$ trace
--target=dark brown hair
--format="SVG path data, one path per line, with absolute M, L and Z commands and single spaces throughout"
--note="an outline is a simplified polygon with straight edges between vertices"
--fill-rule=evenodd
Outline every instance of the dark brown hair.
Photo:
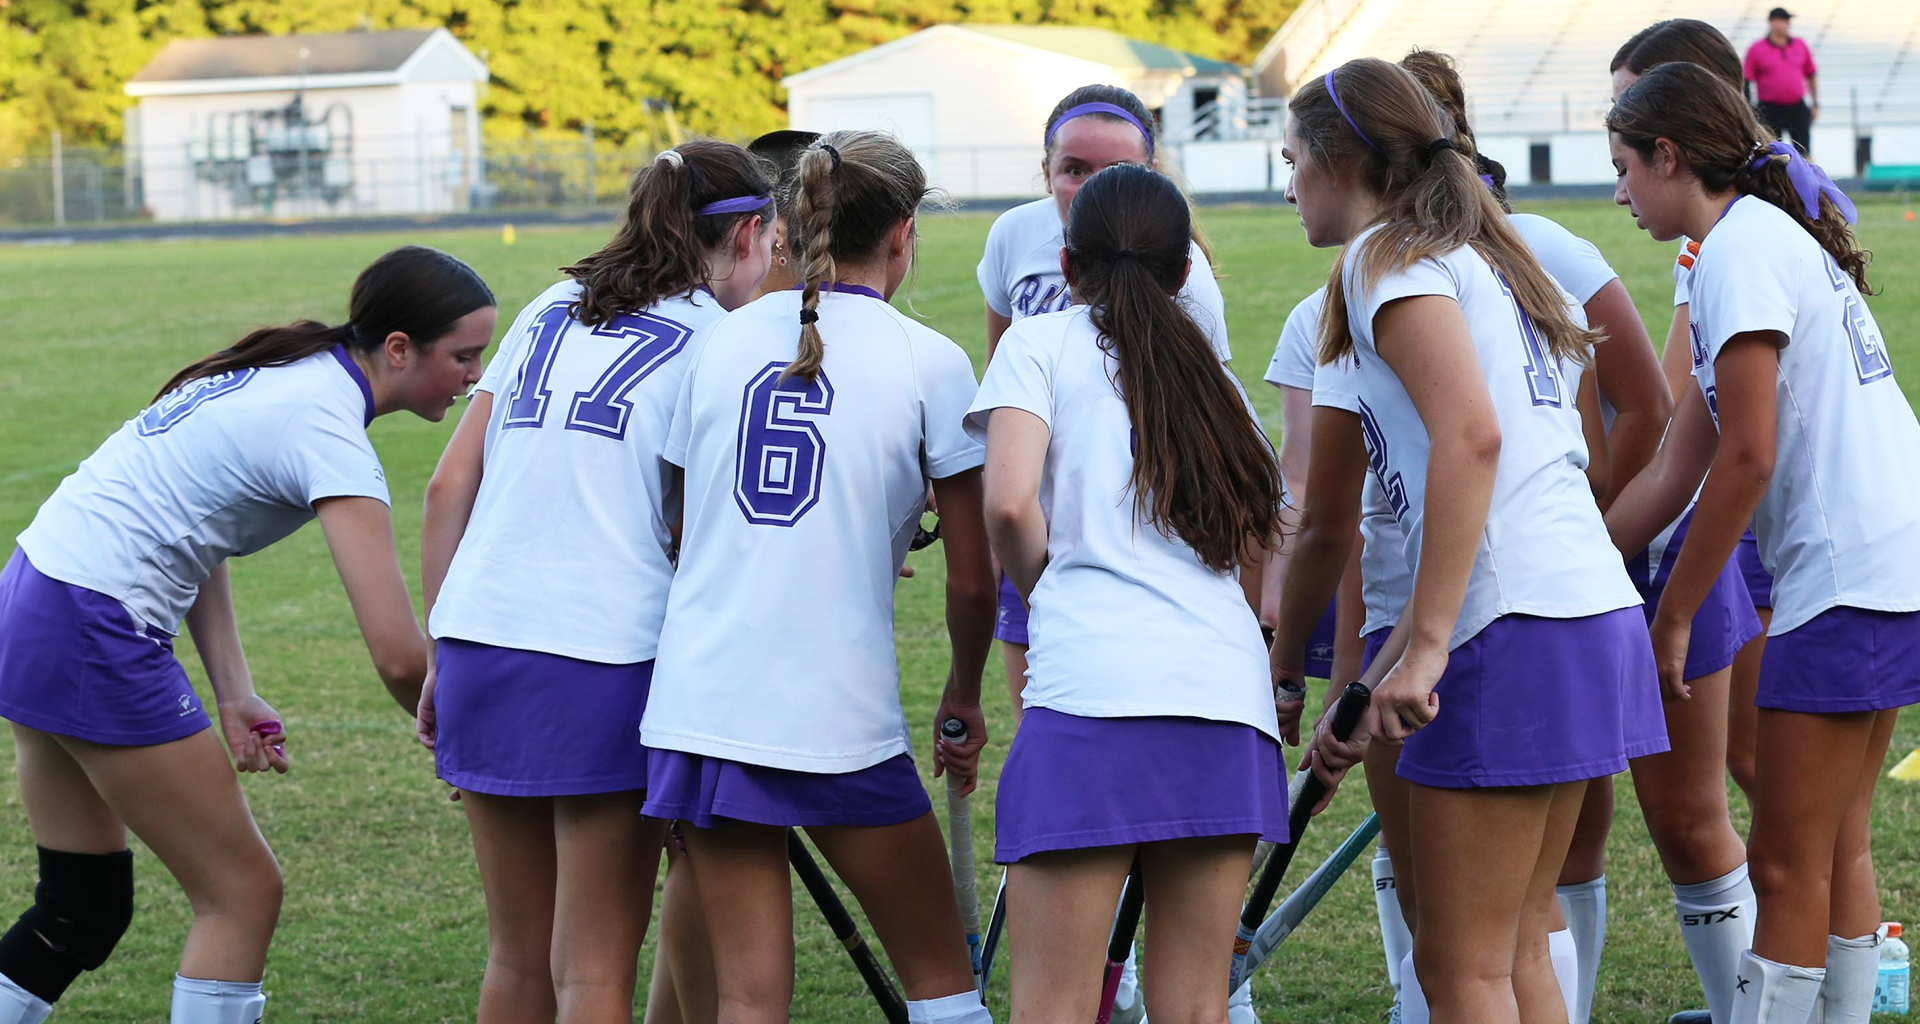
M 1660 21 L 1638 32 L 1619 48 L 1609 66 L 1610 73 L 1625 69 L 1636 75 L 1643 75 L 1652 68 L 1664 63 L 1679 62 L 1696 64 L 1714 74 L 1738 91 L 1744 89 L 1743 64 L 1732 44 L 1719 30 L 1704 21 L 1683 18 Z
M 1170 179 L 1148 168 L 1122 163 L 1098 172 L 1080 187 L 1071 205 L 1064 237 L 1075 293 L 1119 365 L 1116 386 L 1127 408 L 1136 444 L 1132 477 L 1135 511 L 1163 534 L 1184 541 L 1207 567 L 1223 574 L 1241 563 L 1251 541 L 1263 548 L 1279 528 L 1279 471 L 1273 450 L 1252 418 L 1205 333 L 1176 298 L 1189 267 L 1190 213 L 1185 196 Z
M 801 253 L 802 309 L 798 354 L 785 373 L 814 381 L 824 358 L 824 343 L 817 326 L 805 313 L 817 311 L 821 289 L 838 278 L 838 261 L 861 261 L 875 255 L 890 230 L 915 215 L 921 204 L 936 193 L 928 187 L 925 173 L 910 150 L 891 134 L 872 131 L 838 131 L 826 134 L 800 155 L 795 184 L 794 216 L 789 225 L 790 236 L 799 235 L 794 248 Z
M 772 188 L 759 161 L 737 145 L 699 138 L 665 151 L 633 175 L 624 218 L 612 239 L 598 251 L 560 270 L 582 283 L 580 295 L 568 312 L 576 321 L 589 326 L 602 324 L 617 314 L 649 308 L 667 296 L 690 293 L 706 282 L 706 255 L 725 241 L 743 221 L 759 216 L 763 228 L 773 220 Z M 711 202 L 750 197 L 768 197 L 769 203 L 756 208 L 700 216 L 696 211 Z
M 747 147 L 749 152 L 763 161 L 765 172 L 774 185 L 779 216 L 791 218 L 793 209 L 793 187 L 800 155 L 820 138 L 820 133 L 800 130 L 777 130 L 758 137 Z
M 1670 140 L 1681 162 L 1709 194 L 1732 192 L 1755 196 L 1782 209 L 1816 239 L 1855 283 L 1862 294 L 1873 294 L 1866 275 L 1872 254 L 1861 248 L 1840 211 L 1824 193 L 1819 196 L 1819 219 L 1808 218 L 1787 171 L 1788 157 L 1772 153 L 1756 171 L 1752 166 L 1775 136 L 1761 126 L 1742 95 L 1712 72 L 1694 63 L 1671 62 L 1653 67 L 1623 93 L 1606 118 L 1607 129 L 1647 160 L 1653 159 L 1658 139 Z
M 1473 161 L 1477 172 L 1491 180 L 1490 189 L 1503 211 L 1511 213 L 1511 202 L 1505 188 L 1506 170 L 1502 164 L 1478 152 L 1476 139 L 1467 118 L 1467 106 L 1463 85 L 1452 58 L 1441 52 L 1416 48 L 1403 57 L 1399 65 L 1413 75 L 1453 120 L 1456 130 L 1453 140 L 1457 149 Z
M 338 344 L 362 353 L 374 352 L 394 331 L 406 334 L 422 350 L 452 331 L 455 323 L 466 315 L 496 305 L 495 298 L 479 275 L 462 261 L 437 249 L 406 245 L 383 254 L 358 275 L 351 290 L 348 322 L 331 326 L 307 318 L 285 326 L 257 329 L 233 344 L 178 371 L 158 391 L 155 400 L 191 381 L 245 368 L 283 366 L 326 351 Z
M 1354 176 L 1381 199 L 1383 208 L 1357 262 L 1355 281 L 1361 286 L 1426 259 L 1469 245 L 1507 282 L 1522 310 L 1533 322 L 1555 357 L 1585 363 L 1590 360 L 1590 346 L 1603 338 L 1602 333 L 1578 326 L 1571 318 L 1559 291 L 1479 177 L 1468 153 L 1462 151 L 1457 126 L 1438 101 L 1406 69 L 1378 59 L 1364 58 L 1349 62 L 1332 73 L 1345 114 L 1331 96 L 1324 77 L 1308 81 L 1291 100 L 1292 128 L 1306 144 L 1308 157 L 1337 172 Z M 1344 253 L 1332 270 L 1322 316 L 1321 361 L 1329 362 L 1347 355 L 1353 346 L 1347 314 Z M 1453 148 L 1435 146 L 1443 139 Z

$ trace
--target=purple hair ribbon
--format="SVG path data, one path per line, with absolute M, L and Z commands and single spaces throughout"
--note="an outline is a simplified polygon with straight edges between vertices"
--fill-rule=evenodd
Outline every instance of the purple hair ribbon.
M 1831 200 L 1848 224 L 1856 224 L 1858 219 L 1857 208 L 1823 169 L 1807 160 L 1793 145 L 1782 141 L 1776 141 L 1764 147 L 1749 165 L 1749 171 L 1759 172 L 1774 155 L 1787 156 L 1786 172 L 1801 202 L 1807 218 L 1816 221 L 1820 218 L 1819 198 L 1823 193 Z
M 1480 174 L 1479 178 L 1489 189 L 1493 189 L 1497 186 L 1494 176 L 1490 174 Z
M 1089 102 L 1072 107 L 1062 113 L 1049 127 L 1044 142 L 1050 146 L 1056 134 L 1065 123 L 1078 117 L 1095 113 L 1107 114 L 1121 119 L 1131 124 L 1141 133 L 1149 155 L 1153 153 L 1154 141 L 1152 133 L 1136 116 L 1120 106 L 1104 102 Z
M 760 195 L 731 198 L 713 202 L 699 208 L 696 212 L 696 216 L 705 216 L 756 210 L 770 202 L 771 196 Z
M 1362 141 L 1377 154 L 1385 158 L 1386 154 L 1360 127 L 1341 102 L 1335 86 L 1335 71 L 1329 71 L 1324 77 L 1323 81 L 1336 108 Z

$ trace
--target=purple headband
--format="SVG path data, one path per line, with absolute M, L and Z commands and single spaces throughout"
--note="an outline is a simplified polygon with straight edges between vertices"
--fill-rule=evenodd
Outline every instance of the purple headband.
M 755 210 L 767 204 L 771 197 L 762 195 L 724 199 L 707 204 L 696 210 L 696 216 L 706 216 Z
M 1154 143 L 1152 134 L 1137 117 L 1122 107 L 1107 102 L 1089 102 L 1072 107 L 1062 113 L 1049 127 L 1044 142 L 1050 146 L 1059 129 L 1070 120 L 1089 114 L 1100 113 L 1117 117 L 1133 125 L 1142 135 L 1149 155 L 1153 153 Z
M 1819 198 L 1823 193 L 1832 201 L 1848 224 L 1857 224 L 1858 215 L 1855 205 L 1819 166 L 1810 162 L 1791 144 L 1781 141 L 1776 141 L 1763 147 L 1756 145 L 1756 155 L 1749 165 L 1749 171 L 1758 172 L 1777 154 L 1788 158 L 1785 169 L 1809 220 L 1817 221 L 1820 217 Z
M 1335 106 L 1345 120 L 1363 142 L 1379 156 L 1386 157 L 1385 153 L 1360 127 L 1341 102 L 1335 86 L 1335 71 L 1329 71 L 1324 77 L 1323 81 Z

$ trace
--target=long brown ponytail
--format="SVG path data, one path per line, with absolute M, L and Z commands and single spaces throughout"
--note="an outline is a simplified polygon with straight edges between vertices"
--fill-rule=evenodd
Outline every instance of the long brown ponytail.
M 802 307 L 798 354 L 785 373 L 814 381 L 824 358 L 824 342 L 815 322 L 822 289 L 838 279 L 838 261 L 863 261 L 876 255 L 888 232 L 916 213 L 922 202 L 935 193 L 928 186 L 925 173 L 911 152 L 891 134 L 869 131 L 836 131 L 823 136 L 800 156 L 795 184 L 794 221 L 789 224 L 789 236 L 799 235 L 794 248 L 801 252 Z
M 1818 196 L 1818 219 L 1808 216 L 1787 172 L 1788 157 L 1763 153 L 1762 147 L 1776 138 L 1760 124 L 1742 96 L 1716 74 L 1693 63 L 1658 64 L 1625 91 L 1608 114 L 1606 127 L 1645 159 L 1652 159 L 1659 139 L 1666 138 L 1676 148 L 1679 160 L 1710 194 L 1733 191 L 1755 196 L 1782 209 L 1816 239 L 1852 279 L 1862 294 L 1873 294 L 1866 276 L 1872 253 L 1861 248 L 1840 210 L 1824 192 Z M 1765 160 L 1756 171 L 1752 165 L 1764 155 Z
M 1453 141 L 1458 152 L 1469 158 L 1504 212 L 1511 213 L 1511 202 L 1505 188 L 1506 174 L 1504 166 L 1479 152 L 1476 139 L 1468 119 L 1464 85 L 1450 56 L 1441 52 L 1416 48 L 1399 61 L 1399 66 L 1406 70 L 1426 89 L 1453 121 L 1456 131 Z
M 1427 258 L 1437 258 L 1469 244 L 1506 282 L 1555 357 L 1585 364 L 1604 333 L 1579 327 L 1571 318 L 1559 290 L 1478 177 L 1476 167 L 1459 142 L 1457 126 L 1435 98 L 1404 68 L 1376 59 L 1362 57 L 1301 88 L 1289 104 L 1295 130 L 1308 148 L 1308 157 L 1340 173 L 1352 173 L 1382 200 L 1382 211 L 1359 259 L 1354 280 L 1361 286 Z M 1347 310 L 1343 254 L 1331 273 L 1322 319 L 1321 361 L 1329 362 L 1349 354 L 1353 344 Z M 1327 86 L 1333 81 L 1339 102 Z
M 437 249 L 406 245 L 383 254 L 356 277 L 350 297 L 349 322 L 331 326 L 312 320 L 255 330 L 238 341 L 178 371 L 157 392 L 155 400 L 194 380 L 247 368 L 283 366 L 329 350 L 337 343 L 364 354 L 378 349 L 392 332 L 403 333 L 423 349 L 453 330 L 455 322 L 478 309 L 495 306 L 495 298 L 477 273 L 462 261 Z
M 1279 530 L 1279 473 L 1274 451 L 1253 421 L 1210 341 L 1176 298 L 1189 265 L 1190 214 L 1185 197 L 1170 179 L 1143 166 L 1120 164 L 1097 173 L 1082 185 L 1072 203 L 1064 235 L 1076 298 L 1085 304 L 1105 347 L 1119 362 L 1117 386 L 1127 408 L 1136 443 L 1132 477 L 1135 511 L 1166 536 L 1177 537 L 1193 549 L 1203 565 L 1223 574 L 1240 564 L 1250 537 L 1263 544 Z

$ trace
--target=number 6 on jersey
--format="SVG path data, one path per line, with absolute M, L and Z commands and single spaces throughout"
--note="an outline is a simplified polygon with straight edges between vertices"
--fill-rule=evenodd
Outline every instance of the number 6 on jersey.
M 791 527 L 818 503 L 826 443 L 814 421 L 831 413 L 834 389 L 823 371 L 811 382 L 799 377 L 783 377 L 787 363 L 778 361 L 767 364 L 745 387 L 736 459 L 735 501 L 751 524 Z

